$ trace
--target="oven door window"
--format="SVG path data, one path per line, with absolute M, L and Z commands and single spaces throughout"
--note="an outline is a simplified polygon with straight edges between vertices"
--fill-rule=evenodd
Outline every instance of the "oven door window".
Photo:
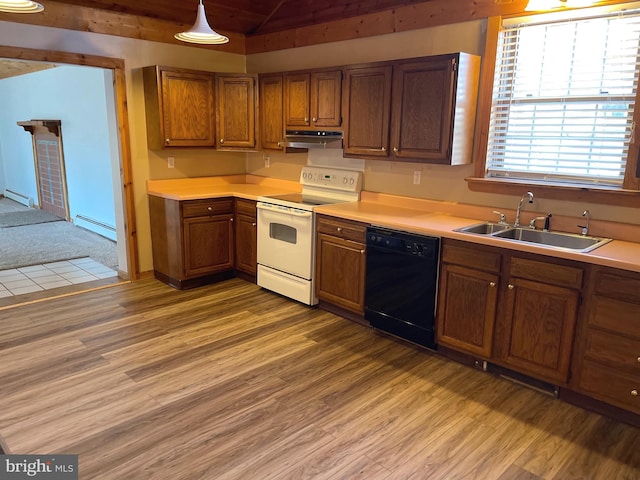
M 282 241 L 291 244 L 295 245 L 297 242 L 297 230 L 291 226 L 273 222 L 269 224 L 269 234 L 270 238 Z

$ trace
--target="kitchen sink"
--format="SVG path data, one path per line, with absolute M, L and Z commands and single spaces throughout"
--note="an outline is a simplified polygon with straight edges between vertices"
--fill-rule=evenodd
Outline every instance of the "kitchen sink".
M 489 222 L 485 222 L 464 227 L 454 230 L 458 232 L 478 234 L 485 235 L 489 235 L 506 230 L 512 228 L 510 225 L 506 224 L 493 223 Z
M 583 252 L 588 252 L 611 241 L 611 239 L 595 237 L 559 232 L 550 232 L 517 227 L 495 233 L 494 237 L 515 240 L 523 242 L 533 243 L 561 249 L 565 249 Z
M 565 250 L 585 253 L 593 250 L 611 241 L 611 238 L 603 238 L 560 232 L 554 232 L 535 230 L 530 228 L 514 227 L 510 225 L 497 223 L 485 222 L 464 227 L 454 230 L 458 232 L 489 236 L 509 240 L 534 244 L 560 250 Z

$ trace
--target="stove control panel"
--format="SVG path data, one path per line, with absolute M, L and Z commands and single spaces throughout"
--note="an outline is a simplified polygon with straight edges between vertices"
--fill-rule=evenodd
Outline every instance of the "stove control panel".
M 330 168 L 316 167 L 303 167 L 301 173 L 300 182 L 303 186 L 321 187 L 335 190 L 339 190 L 353 192 L 360 192 L 362 181 L 362 173 L 358 171 L 343 170 Z

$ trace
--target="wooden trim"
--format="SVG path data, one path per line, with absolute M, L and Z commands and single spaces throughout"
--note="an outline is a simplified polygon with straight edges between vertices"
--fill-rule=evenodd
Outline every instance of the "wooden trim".
M 123 205 L 125 216 L 125 228 L 128 274 L 131 280 L 139 279 L 139 266 L 134 196 L 133 191 L 130 139 L 126 92 L 126 81 L 123 59 L 54 51 L 33 49 L 5 46 L 0 46 L 0 57 L 27 60 L 42 61 L 98 67 L 113 70 L 114 76 L 114 93 L 116 102 L 121 162 L 121 183 L 123 191 Z
M 482 65 L 479 88 L 474 144 L 473 150 L 474 172 L 474 177 L 484 177 L 485 162 L 488 140 L 488 132 L 490 120 L 492 101 L 492 96 L 498 39 L 498 36 L 501 29 L 502 17 L 496 16 L 488 18 L 487 29 Z
M 594 187 L 585 187 L 562 185 L 555 185 L 522 181 L 471 177 L 466 179 L 468 188 L 472 191 L 479 192 L 517 196 L 528 190 L 534 191 L 537 197 L 569 201 L 620 206 L 636 208 L 640 207 L 640 192 L 626 189 L 616 190 L 599 189 Z

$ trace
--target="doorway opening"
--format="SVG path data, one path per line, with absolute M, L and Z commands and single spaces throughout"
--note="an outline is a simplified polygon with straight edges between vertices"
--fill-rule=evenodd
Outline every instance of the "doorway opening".
M 114 153 L 111 168 L 113 175 L 108 175 L 107 182 L 113 183 L 113 199 L 111 207 L 115 213 L 115 222 L 100 222 L 100 215 L 95 215 L 97 220 L 90 215 L 86 215 L 82 208 L 74 207 L 74 200 L 79 204 L 87 205 L 93 203 L 95 190 L 91 185 L 91 181 L 98 181 L 94 178 L 89 182 L 85 198 L 79 188 L 72 192 L 70 205 L 57 205 L 58 210 L 54 214 L 77 225 L 87 228 L 117 242 L 117 278 L 121 281 L 136 280 L 139 275 L 137 256 L 137 245 L 135 239 L 135 220 L 134 205 L 131 187 L 131 170 L 124 70 L 124 62 L 120 59 L 55 52 L 14 48 L 0 46 L 0 58 L 9 59 L 20 59 L 19 62 L 36 64 L 40 63 L 77 66 L 97 67 L 104 70 L 106 90 L 111 89 L 111 114 L 105 122 L 115 140 L 112 145 Z M 43 193 L 42 182 L 38 179 L 38 193 L 33 195 L 37 198 L 37 206 L 44 210 L 49 209 L 45 202 L 47 195 Z M 40 138 L 41 146 L 53 147 L 53 138 Z M 91 170 L 91 155 L 87 155 L 87 170 Z M 93 177 L 105 177 L 104 172 L 95 171 Z M 41 169 L 33 167 L 38 176 L 42 177 Z M 76 170 L 74 181 L 78 182 L 80 173 Z M 37 155 L 38 144 L 37 140 L 34 144 L 34 151 Z M 60 148 L 61 159 L 64 154 Z M 22 123 L 34 122 L 30 120 Z M 14 65 L 17 60 L 12 60 Z

